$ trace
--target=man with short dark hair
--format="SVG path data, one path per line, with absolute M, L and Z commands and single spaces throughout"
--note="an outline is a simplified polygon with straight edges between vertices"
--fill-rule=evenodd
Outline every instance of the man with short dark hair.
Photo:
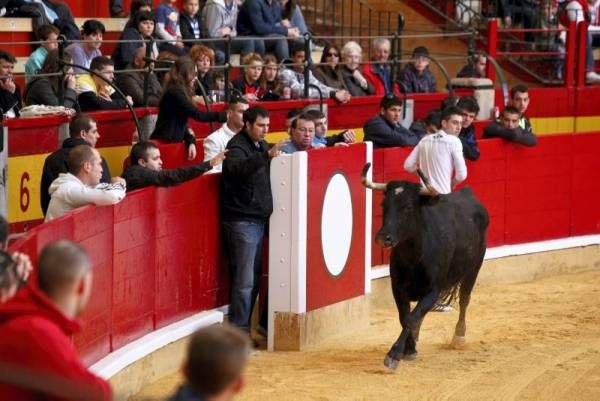
M 501 115 L 498 121 L 494 121 L 484 128 L 483 138 L 501 138 L 507 141 L 512 142 L 531 147 L 537 145 L 537 139 L 534 134 L 523 129 L 519 125 L 521 114 L 518 109 L 513 106 L 506 106 Z
M 4 368 L 8 365 L 12 366 L 12 371 L 27 372 L 27 380 L 9 381 L 2 372 L 0 391 L 3 400 L 63 399 L 112 400 L 112 392 L 109 383 L 90 372 L 81 361 L 73 344 L 71 336 L 81 328 L 76 319 L 84 310 L 90 297 L 92 286 L 92 265 L 89 257 L 85 250 L 71 241 L 62 240 L 45 245 L 38 259 L 38 287 L 31 285 L 26 286 L 13 298 L 0 306 L 0 358 Z
M 458 78 L 486 78 L 487 56 L 482 51 L 477 51 L 469 56 L 468 63 L 462 67 L 460 71 L 456 74 Z
M 401 125 L 403 101 L 394 94 L 388 94 L 383 97 L 380 102 L 380 115 L 366 122 L 363 128 L 364 132 L 364 141 L 371 141 L 374 148 L 380 148 L 400 146 L 415 146 L 419 141 L 419 136 L 405 128 Z
M 282 142 L 270 147 L 264 139 L 269 129 L 270 119 L 268 110 L 256 105 L 245 111 L 243 116 L 244 128 L 227 143 L 228 152 L 223 167 L 220 184 L 220 206 L 224 249 L 229 258 L 231 284 L 229 314 L 229 322 L 250 333 L 250 318 L 258 292 L 261 274 L 261 251 L 265 228 L 273 209 L 273 203 L 270 179 L 270 160 L 281 153 Z
M 309 109 L 304 112 L 305 116 L 315 122 L 315 135 L 313 139 L 313 146 L 322 145 L 329 147 L 339 144 L 350 144 L 356 142 L 356 136 L 353 130 L 345 130 L 335 135 L 327 136 L 328 124 L 326 115 L 321 111 L 317 109 Z
M 92 147 L 96 147 L 97 141 L 100 137 L 95 119 L 88 114 L 80 113 L 75 116 L 71 121 L 69 127 L 70 137 L 64 140 L 61 148 L 49 155 L 46 159 L 43 166 L 40 190 L 40 205 L 45 216 L 50 200 L 50 196 L 48 192 L 51 183 L 58 177 L 60 173 L 66 173 L 68 170 L 66 162 L 69 153 L 72 148 L 79 145 L 88 145 Z M 112 179 L 106 159 L 102 158 L 102 176 L 100 180 L 101 183 L 111 183 Z
M 459 99 L 459 100 L 456 106 L 463 112 L 463 116 L 462 127 L 459 135 L 463 148 L 464 157 L 470 160 L 475 161 L 479 159 L 480 153 L 477 144 L 473 122 L 479 110 L 478 104 L 475 98 L 471 96 L 467 96 Z
M 168 401 L 201 401 L 216 400 L 229 401 L 244 388 L 244 372 L 251 346 L 248 337 L 241 331 L 232 325 L 222 324 L 200 329 L 191 335 L 183 371 L 186 381 Z
M 79 93 L 78 100 L 82 111 L 89 111 L 119 109 L 127 108 L 127 103 L 132 105 L 134 100 L 128 95 L 124 101 L 120 96 L 105 80 L 111 82 L 114 80 L 114 61 L 106 56 L 98 56 L 91 61 L 90 68 L 95 74 L 83 74 L 77 76 Z M 96 75 L 103 76 L 104 80 Z
M 227 110 L 227 121 L 218 129 L 205 138 L 203 142 L 204 152 L 204 161 L 209 161 L 225 150 L 228 142 L 244 127 L 243 116 L 244 112 L 249 108 L 249 103 L 243 96 L 234 96 L 229 102 Z M 222 171 L 222 164 L 217 164 L 211 169 L 207 171 L 208 174 L 213 173 L 218 173 Z
M 102 160 L 97 150 L 87 145 L 79 145 L 70 150 L 67 160 L 68 173 L 61 173 L 51 184 L 49 190 L 51 197 L 45 219 L 47 221 L 57 218 L 74 209 L 90 204 L 103 205 L 109 205 L 118 203 L 125 197 L 126 185 L 122 178 L 116 176 L 114 184 L 100 184 L 102 173 Z
M 518 122 L 519 127 L 525 131 L 533 135 L 534 134 L 529 120 L 525 114 L 528 108 L 530 100 L 528 89 L 525 85 L 521 84 L 511 87 L 510 96 L 510 100 L 509 105 L 514 107 L 518 110 L 521 115 Z
M 149 186 L 160 186 L 164 187 L 176 185 L 192 179 L 201 175 L 215 166 L 221 164 L 225 157 L 225 152 L 219 153 L 210 160 L 190 166 L 169 170 L 163 170 L 161 157 L 159 148 L 152 142 L 146 141 L 137 143 L 132 148 L 130 154 L 131 165 L 124 170 L 123 177 L 127 184 L 127 191 L 131 191 Z
M 7 52 L 0 50 L 0 110 L 4 116 L 11 118 L 20 117 L 20 110 L 22 106 L 21 89 L 13 80 L 13 74 L 14 66 L 17 62 L 14 56 Z
M 441 123 L 443 127 L 438 133 L 424 136 L 406 159 L 404 165 L 404 169 L 412 174 L 420 168 L 428 179 L 433 190 L 440 194 L 449 194 L 456 185 L 466 179 L 467 171 L 460 140 L 458 138 L 461 129 L 462 119 L 462 111 L 455 106 L 451 106 L 442 111 Z

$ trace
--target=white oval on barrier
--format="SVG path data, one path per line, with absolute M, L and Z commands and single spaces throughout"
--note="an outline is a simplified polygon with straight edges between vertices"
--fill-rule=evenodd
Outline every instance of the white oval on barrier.
M 330 274 L 334 276 L 339 276 L 343 271 L 346 265 L 349 254 L 352 239 L 353 219 L 351 195 L 349 185 L 344 175 L 340 173 L 335 173 L 329 181 L 324 197 L 321 221 L 321 244 L 326 267 Z

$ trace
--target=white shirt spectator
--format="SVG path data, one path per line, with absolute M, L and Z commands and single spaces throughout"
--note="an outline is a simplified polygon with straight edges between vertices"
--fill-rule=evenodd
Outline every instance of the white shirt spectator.
M 76 176 L 69 173 L 61 173 L 52 183 L 49 188 L 51 198 L 45 219 L 47 221 L 57 218 L 72 210 L 89 204 L 102 205 L 109 205 L 118 203 L 126 196 L 126 186 L 121 183 L 116 183 L 112 184 L 102 183 L 94 187 L 87 186 Z
M 420 141 L 415 147 L 404 163 L 404 167 L 406 171 L 413 173 L 420 168 L 429 180 L 432 187 L 440 194 L 449 194 L 452 190 L 453 183 L 456 184 L 466 179 L 467 175 L 466 163 L 463 156 L 462 145 L 459 138 L 446 134 L 442 129 L 438 133 L 425 136 Z
M 209 161 L 226 149 L 227 144 L 236 133 L 229 128 L 225 122 L 221 127 L 205 138 L 203 142 L 204 152 L 204 161 Z M 214 166 L 213 168 L 205 173 L 206 174 L 218 173 L 222 172 L 222 163 Z

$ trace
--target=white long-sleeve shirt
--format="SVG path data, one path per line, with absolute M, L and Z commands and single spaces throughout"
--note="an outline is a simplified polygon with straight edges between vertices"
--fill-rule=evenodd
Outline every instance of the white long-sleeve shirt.
M 61 173 L 52 183 L 49 188 L 51 198 L 45 219 L 47 221 L 57 218 L 72 210 L 89 204 L 104 205 L 108 205 L 115 204 L 121 201 L 126 196 L 126 189 L 125 185 L 120 183 L 114 184 L 110 184 L 102 183 L 94 187 L 87 186 L 74 175 L 67 173 Z
M 412 173 L 416 172 L 417 168 L 420 168 L 429 180 L 432 187 L 440 194 L 447 194 L 452 191 L 453 181 L 456 184 L 466 179 L 467 175 L 466 163 L 463 156 L 462 145 L 458 137 L 446 134 L 442 129 L 438 133 L 425 136 L 418 143 L 405 161 L 404 166 L 405 170 Z
M 219 153 L 224 151 L 229 141 L 236 133 L 230 129 L 226 122 L 220 128 L 216 130 L 203 140 L 204 154 L 204 161 L 209 161 Z M 218 164 L 204 174 L 218 173 L 222 172 L 222 164 Z

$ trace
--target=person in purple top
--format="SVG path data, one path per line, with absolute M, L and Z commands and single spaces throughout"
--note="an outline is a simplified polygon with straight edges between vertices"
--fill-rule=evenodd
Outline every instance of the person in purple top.
M 105 26 L 98 20 L 91 19 L 84 22 L 81 33 L 84 41 L 90 41 L 73 43 L 65 48 L 65 52 L 71 56 L 73 64 L 89 68 L 92 60 L 94 58 L 102 55 L 100 48 L 102 44 L 103 35 L 105 32 Z M 80 68 L 75 67 L 74 70 L 77 73 L 85 73 L 86 71 Z

